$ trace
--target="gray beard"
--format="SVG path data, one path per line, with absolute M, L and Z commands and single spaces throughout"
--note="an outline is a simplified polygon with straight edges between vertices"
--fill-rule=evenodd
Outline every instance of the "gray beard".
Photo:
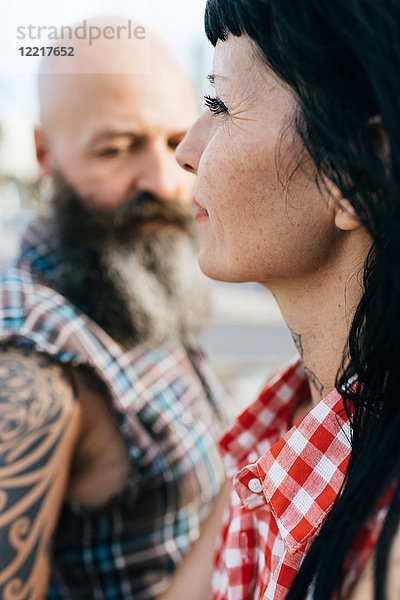
M 148 242 L 136 243 L 134 251 L 118 243 L 108 242 L 102 251 L 102 259 L 109 278 L 122 301 L 126 312 L 134 324 L 138 343 L 155 347 L 172 340 L 179 340 L 185 343 L 199 334 L 209 320 L 210 314 L 209 289 L 208 284 L 197 263 L 197 254 L 194 249 L 192 240 L 186 235 L 179 234 L 175 231 L 162 232 L 156 231 Z
M 50 223 L 50 244 L 58 256 L 59 265 L 52 274 L 52 283 L 56 289 L 105 330 L 113 338 L 127 348 L 137 344 L 154 347 L 177 341 L 187 344 L 202 331 L 209 321 L 210 315 L 209 283 L 199 268 L 197 260 L 198 243 L 193 218 L 182 212 L 181 217 L 151 228 L 141 227 L 123 230 L 121 234 L 109 226 L 104 230 L 95 225 L 97 217 L 87 211 L 84 204 L 75 191 L 61 180 L 53 202 L 53 212 Z M 169 206 L 165 211 L 165 215 L 174 214 Z M 49 221 L 45 226 L 49 232 Z

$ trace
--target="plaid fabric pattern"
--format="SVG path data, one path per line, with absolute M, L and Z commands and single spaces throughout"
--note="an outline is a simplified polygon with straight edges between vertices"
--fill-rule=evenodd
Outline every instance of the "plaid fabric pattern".
M 296 360 L 262 392 L 257 401 L 240 416 L 220 443 L 229 477 L 234 478 L 231 506 L 225 515 L 216 554 L 213 584 L 213 600 L 241 600 L 248 599 L 279 600 L 284 598 L 315 535 L 338 494 L 343 481 L 350 454 L 350 428 L 340 395 L 334 390 L 312 410 L 295 426 L 289 428 L 295 407 L 308 398 L 310 391 L 301 362 Z M 345 571 L 344 590 L 350 589 L 377 539 L 385 511 L 384 502 L 379 510 L 360 532 L 348 557 Z
M 0 341 L 28 345 L 63 362 L 89 365 L 108 386 L 112 403 L 131 461 L 131 474 L 125 490 L 102 509 L 92 510 L 68 503 L 63 506 L 53 544 L 51 581 L 48 600 L 136 600 L 154 598 L 167 586 L 173 572 L 198 536 L 201 523 L 209 512 L 223 480 L 223 468 L 219 455 L 217 441 L 221 434 L 220 407 L 221 391 L 200 354 L 195 350 L 173 344 L 169 347 L 149 350 L 138 347 L 126 350 L 114 341 L 100 328 L 48 285 L 58 258 L 48 247 L 34 225 L 27 230 L 20 258 L 7 268 L 0 279 Z M 200 377 L 193 377 L 193 366 Z

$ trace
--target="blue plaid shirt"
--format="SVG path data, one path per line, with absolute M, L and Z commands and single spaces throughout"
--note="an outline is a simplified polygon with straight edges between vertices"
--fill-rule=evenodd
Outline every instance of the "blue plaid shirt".
M 51 287 L 51 273 L 57 266 L 57 258 L 32 224 L 27 230 L 19 258 L 7 268 L 0 279 L 0 341 L 28 345 L 64 363 L 90 366 L 107 385 L 115 412 L 131 461 L 130 475 L 123 492 L 101 509 L 95 510 L 65 502 L 54 537 L 51 561 L 51 580 L 47 600 L 137 600 L 154 598 L 167 587 L 172 574 L 199 535 L 200 524 L 209 512 L 223 480 L 223 469 L 218 455 L 217 442 L 221 432 L 220 408 L 221 391 L 199 352 L 176 343 L 166 347 L 149 350 L 139 347 L 126 350 L 109 337 L 103 330 Z M 187 367 L 189 361 L 200 377 L 194 378 Z

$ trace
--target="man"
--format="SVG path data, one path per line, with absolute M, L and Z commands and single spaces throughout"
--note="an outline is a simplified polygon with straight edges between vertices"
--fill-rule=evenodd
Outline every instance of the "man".
M 43 175 L 52 176 L 53 192 L 48 210 L 33 221 L 25 234 L 19 259 L 5 272 L 0 282 L 0 563 L 0 597 L 39 599 L 142 599 L 158 597 L 169 585 L 173 573 L 196 540 L 220 490 L 223 474 L 216 444 L 221 428 L 218 388 L 192 341 L 205 321 L 208 310 L 207 290 L 197 266 L 192 214 L 193 179 L 175 163 L 174 150 L 196 114 L 192 87 L 181 67 L 158 39 L 151 35 L 151 65 L 148 73 L 129 73 L 129 64 L 142 59 L 139 43 L 133 53 L 128 40 L 110 47 L 107 39 L 97 40 L 95 53 L 87 54 L 86 40 L 73 40 L 75 55 L 68 63 L 69 74 L 58 73 L 50 59 L 44 62 L 39 80 L 41 126 L 35 132 L 38 161 Z M 113 64 L 120 76 L 108 71 Z

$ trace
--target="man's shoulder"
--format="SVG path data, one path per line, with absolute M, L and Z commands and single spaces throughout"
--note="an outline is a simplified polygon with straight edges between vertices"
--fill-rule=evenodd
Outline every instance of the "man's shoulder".
M 54 293 L 50 285 L 46 282 L 41 282 L 34 270 L 27 260 L 20 256 L 19 258 L 5 266 L 0 272 L 0 317 L 4 314 L 11 310 L 15 314 L 26 309 L 27 305 L 35 304 L 42 299 L 50 296 Z
M 64 403 L 74 403 L 74 389 L 73 382 L 68 369 L 54 358 L 38 352 L 28 346 L 19 346 L 7 343 L 0 343 L 0 401 L 4 401 L 5 395 L 12 394 L 14 403 L 22 400 L 26 403 L 35 397 L 40 398 L 43 403 L 50 402 L 62 398 Z
M 0 440 L 0 446 L 4 448 L 10 448 L 24 440 L 27 448 L 31 439 L 33 447 L 39 439 L 43 440 L 48 436 L 55 435 L 55 430 L 64 435 L 70 428 L 70 424 L 77 419 L 80 409 L 77 399 L 76 391 L 71 372 L 71 368 L 44 354 L 39 353 L 32 348 L 0 343 L 0 413 L 1 417 Z M 57 436 L 53 439 L 55 448 L 57 444 Z
M 50 282 L 41 276 L 40 272 L 34 270 L 26 259 L 23 258 L 10 264 L 0 275 L 0 343 L 12 340 L 27 344 L 39 345 L 42 349 L 49 347 L 49 341 L 57 339 L 58 335 L 63 327 L 70 325 L 77 317 L 81 317 L 80 311 L 57 291 Z M 53 354 L 58 354 L 57 350 Z

